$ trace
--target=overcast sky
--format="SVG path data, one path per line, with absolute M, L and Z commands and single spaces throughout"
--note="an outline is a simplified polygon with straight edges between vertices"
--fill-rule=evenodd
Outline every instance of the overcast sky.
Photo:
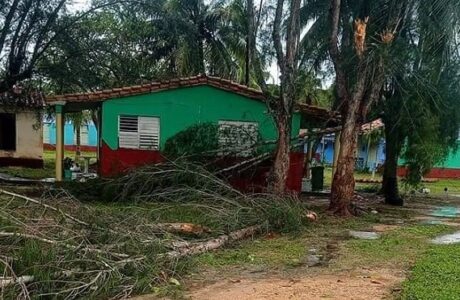
M 68 9 L 73 12 L 80 10 L 82 10 L 86 8 L 90 5 L 91 0 L 72 0 L 68 6 Z

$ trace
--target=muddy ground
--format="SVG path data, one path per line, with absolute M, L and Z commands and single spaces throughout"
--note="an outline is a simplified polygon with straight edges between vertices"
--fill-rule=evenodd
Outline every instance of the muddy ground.
M 188 276 L 182 280 L 182 294 L 171 298 L 222 300 L 272 299 L 395 299 L 400 294 L 402 282 L 406 279 L 415 260 L 417 249 L 403 248 L 408 253 L 394 259 L 387 260 L 383 257 L 378 257 L 378 251 L 369 257 L 360 258 L 346 243 L 351 237 L 345 237 L 349 223 L 353 223 L 352 229 L 375 232 L 381 235 L 419 224 L 443 224 L 455 228 L 460 226 L 459 215 L 444 216 L 436 215 L 441 211 L 448 211 L 452 212 L 452 208 L 460 207 L 460 197 L 416 197 L 409 200 L 404 208 L 388 208 L 381 203 L 382 199 L 373 196 L 362 200 L 358 203 L 364 210 L 365 215 L 375 215 L 375 221 L 360 223 L 359 219 L 345 221 L 343 226 L 338 224 L 331 225 L 330 230 L 324 229 L 319 219 L 315 235 L 315 225 L 311 227 L 312 233 L 301 238 L 309 245 L 305 248 L 315 247 L 322 257 L 321 263 L 313 264 L 304 261 L 293 268 L 284 268 L 277 265 L 246 265 L 230 264 L 222 267 L 200 266 L 197 272 Z M 329 218 L 323 215 L 327 203 L 327 199 L 304 199 L 311 202 L 311 208 L 320 212 L 320 217 Z M 145 295 L 134 299 L 140 300 L 157 299 L 158 295 Z

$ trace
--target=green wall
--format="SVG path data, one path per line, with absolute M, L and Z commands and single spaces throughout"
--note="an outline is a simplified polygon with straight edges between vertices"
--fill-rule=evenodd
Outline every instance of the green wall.
M 162 149 L 167 139 L 186 128 L 196 123 L 215 122 L 222 120 L 245 121 L 258 122 L 260 134 L 264 140 L 272 140 L 277 138 L 277 132 L 273 120 L 269 113 L 265 103 L 209 86 L 199 86 L 176 89 L 110 100 L 103 103 L 102 110 L 102 137 L 105 143 L 113 150 L 118 149 L 118 115 L 125 115 L 154 116 L 160 117 L 160 148 Z M 298 135 L 300 126 L 300 115 L 296 113 L 293 119 L 292 132 L 293 136 Z
M 460 169 L 460 144 L 459 147 L 457 151 L 451 150 L 450 151 L 448 157 L 442 162 L 436 165 L 435 167 L 442 168 L 451 168 Z M 457 141 L 457 145 L 458 144 L 460 143 L 460 141 Z

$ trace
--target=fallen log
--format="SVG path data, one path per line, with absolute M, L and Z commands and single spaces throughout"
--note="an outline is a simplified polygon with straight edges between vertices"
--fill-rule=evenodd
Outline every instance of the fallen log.
M 10 285 L 16 284 L 20 284 L 20 285 L 34 281 L 34 277 L 25 275 L 26 276 L 21 276 L 16 278 L 14 277 L 0 277 L 0 288 L 4 288 Z
M 190 223 L 161 223 L 159 224 L 152 224 L 151 227 L 160 231 L 168 232 L 169 233 L 182 234 L 186 234 L 201 235 L 205 233 L 211 233 L 211 229 L 208 227 L 201 225 Z
M 190 256 L 200 254 L 209 251 L 217 249 L 226 245 L 230 243 L 238 241 L 254 235 L 257 233 L 262 231 L 264 227 L 268 227 L 266 221 L 264 224 L 251 226 L 249 227 L 232 232 L 227 235 L 222 235 L 216 238 L 207 241 L 196 243 L 184 244 L 179 248 L 175 250 L 168 252 L 161 256 L 166 257 L 170 259 L 178 259 L 186 256 Z

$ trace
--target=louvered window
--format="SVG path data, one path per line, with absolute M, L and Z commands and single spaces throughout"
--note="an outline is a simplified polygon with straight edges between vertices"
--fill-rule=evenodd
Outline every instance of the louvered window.
M 126 116 L 119 116 L 119 148 L 144 149 L 152 149 L 157 150 L 159 149 L 160 135 L 160 119 L 156 117 L 127 116 Z
M 252 155 L 255 150 L 253 146 L 257 143 L 259 135 L 258 132 L 258 123 L 254 122 L 228 121 L 219 121 L 219 145 L 223 155 L 233 153 L 238 156 L 248 156 Z
M 88 125 L 82 125 L 80 128 L 80 145 L 84 145 L 85 146 L 89 144 L 88 141 L 89 140 L 88 133 Z M 74 145 L 76 145 L 77 135 L 75 130 L 74 133 L 74 140 L 73 138 Z
M 50 127 L 51 125 L 47 123 L 43 125 L 43 143 L 48 144 L 50 143 Z

